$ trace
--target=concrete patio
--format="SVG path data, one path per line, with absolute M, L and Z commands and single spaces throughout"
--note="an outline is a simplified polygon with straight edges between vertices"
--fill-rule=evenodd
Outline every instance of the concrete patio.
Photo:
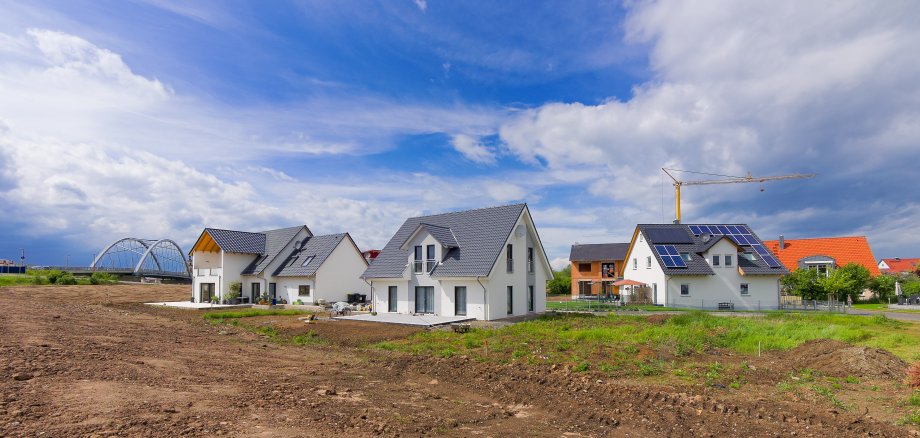
M 347 316 L 335 317 L 334 319 L 385 323 L 429 327 L 450 324 L 475 320 L 471 317 L 461 316 L 440 316 L 428 314 L 411 314 L 389 313 L 378 313 L 376 316 L 366 313 Z
M 212 309 L 221 309 L 244 308 L 248 308 L 252 306 L 250 304 L 234 305 L 203 303 L 197 303 L 186 301 L 181 301 L 179 302 L 158 302 L 144 303 L 145 305 L 170 307 L 177 308 L 201 310 Z

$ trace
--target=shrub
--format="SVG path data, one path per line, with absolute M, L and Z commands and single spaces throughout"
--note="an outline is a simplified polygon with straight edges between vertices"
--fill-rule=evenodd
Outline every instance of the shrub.
M 117 276 L 113 274 L 102 272 L 94 272 L 91 276 L 89 280 L 91 284 L 95 285 L 106 284 L 115 284 L 118 280 Z
M 77 285 L 77 280 L 71 273 L 67 272 L 63 272 L 62 275 L 58 276 L 56 280 L 56 284 L 63 285 Z
M 61 277 L 65 274 L 63 271 L 57 270 L 52 270 L 47 273 L 47 278 L 49 283 L 52 284 L 59 284 L 58 282 Z

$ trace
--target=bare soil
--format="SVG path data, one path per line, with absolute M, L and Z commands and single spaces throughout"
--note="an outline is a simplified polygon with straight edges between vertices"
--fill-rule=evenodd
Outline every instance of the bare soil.
M 833 409 L 809 399 L 777 398 L 774 379 L 765 373 L 762 384 L 748 384 L 739 391 L 679 384 L 663 379 L 612 380 L 566 370 L 520 364 L 500 365 L 481 363 L 464 357 L 424 358 L 353 346 L 410 335 L 415 329 L 400 326 L 322 321 L 307 327 L 327 343 L 302 345 L 276 343 L 245 329 L 204 321 L 199 311 L 158 308 L 131 303 L 187 299 L 188 286 L 115 286 L 33 287 L 0 288 L 0 436 L 179 436 L 329 436 L 333 435 L 366 436 L 676 436 L 905 436 L 912 431 L 865 413 Z M 281 330 L 304 330 L 294 318 L 261 317 L 250 322 L 263 324 L 273 320 Z

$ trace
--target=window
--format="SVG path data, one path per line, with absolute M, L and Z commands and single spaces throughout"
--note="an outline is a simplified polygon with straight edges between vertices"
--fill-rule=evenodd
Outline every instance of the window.
M 609 278 L 616 278 L 616 271 L 614 263 L 602 263 L 601 266 L 602 277 Z
M 680 287 L 680 295 L 685 296 L 689 296 L 690 292 L 690 285 L 688 284 L 681 284 Z
M 301 265 L 302 266 L 307 266 L 314 258 L 314 256 L 307 256 Z
M 591 264 L 589 263 L 579 263 L 578 266 L 578 271 L 581 273 L 587 273 L 591 272 Z
M 422 246 L 415 246 L 414 251 L 414 273 L 422 273 Z
M 530 285 L 529 287 L 528 285 L 527 307 L 529 312 L 533 312 L 535 311 L 534 298 L 535 298 L 534 293 L 534 286 Z
M 397 290 L 398 292 L 397 286 L 389 286 L 388 291 L 388 312 L 397 312 Z
M 725 267 L 731 267 L 733 262 L 732 257 L 732 255 L 725 255 L 724 258 L 724 263 Z
M 466 286 L 455 286 L 455 315 L 459 316 L 463 316 L 467 315 L 467 309 Z
M 427 245 L 426 251 L 427 253 L 426 268 L 426 272 L 431 272 L 436 266 L 435 249 L 435 245 Z
M 298 288 L 298 295 L 301 296 L 310 296 L 310 285 L 299 285 Z
M 686 262 L 692 261 L 691 256 L 689 253 L 684 252 L 685 253 L 680 253 L 681 258 Z
M 712 258 L 712 266 L 716 267 L 719 266 L 720 266 L 720 256 L 718 255 L 713 255 Z
M 579 295 L 592 295 L 592 283 L 589 281 L 579 281 Z
M 513 245 L 508 243 L 506 251 L 507 263 L 507 271 L 508 273 L 512 273 L 514 264 L 513 263 Z
M 740 294 L 743 295 L 749 295 L 749 284 L 745 283 L 741 283 L 743 284 L 740 284 Z
M 638 269 L 637 268 L 637 260 L 638 259 L 634 258 L 632 259 L 633 269 L 634 270 Z
M 528 247 L 527 250 L 527 272 L 530 273 L 534 273 L 534 250 L 532 247 Z
M 513 313 L 513 286 L 507 286 L 507 314 L 510 315 Z
M 646 264 L 646 268 L 649 269 L 651 268 L 652 264 L 652 258 L 651 256 L 647 256 Z
M 253 303 L 255 303 L 259 300 L 261 293 L 260 289 L 261 283 L 252 283 L 251 286 L 251 298 Z

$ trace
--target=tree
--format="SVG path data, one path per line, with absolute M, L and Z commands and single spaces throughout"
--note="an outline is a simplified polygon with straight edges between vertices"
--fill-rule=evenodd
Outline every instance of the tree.
M 828 277 L 819 278 L 818 285 L 825 293 L 833 295 L 839 300 L 846 300 L 846 295 L 851 295 L 856 288 L 856 280 L 847 272 L 842 269 L 835 269 L 829 273 Z
M 547 283 L 547 293 L 552 294 L 571 294 L 571 265 L 570 265 L 559 271 L 554 271 L 554 279 Z
M 833 277 L 835 274 L 842 278 L 838 280 L 840 285 L 847 284 L 847 287 L 837 292 L 825 288 L 827 293 L 835 293 L 838 299 L 845 300 L 846 296 L 850 296 L 855 303 L 864 290 L 868 288 L 872 279 L 871 274 L 866 266 L 851 262 L 844 266 L 834 270 L 828 278 Z
M 888 299 L 895 297 L 895 282 L 897 281 L 897 277 L 887 274 L 883 274 L 874 278 L 870 281 L 868 286 L 873 292 L 876 298 L 881 302 L 887 302 Z
M 823 288 L 819 283 L 819 275 L 817 271 L 812 269 L 799 268 L 780 279 L 785 292 L 790 295 L 800 296 L 805 300 L 811 300 L 826 299 L 826 294 Z

